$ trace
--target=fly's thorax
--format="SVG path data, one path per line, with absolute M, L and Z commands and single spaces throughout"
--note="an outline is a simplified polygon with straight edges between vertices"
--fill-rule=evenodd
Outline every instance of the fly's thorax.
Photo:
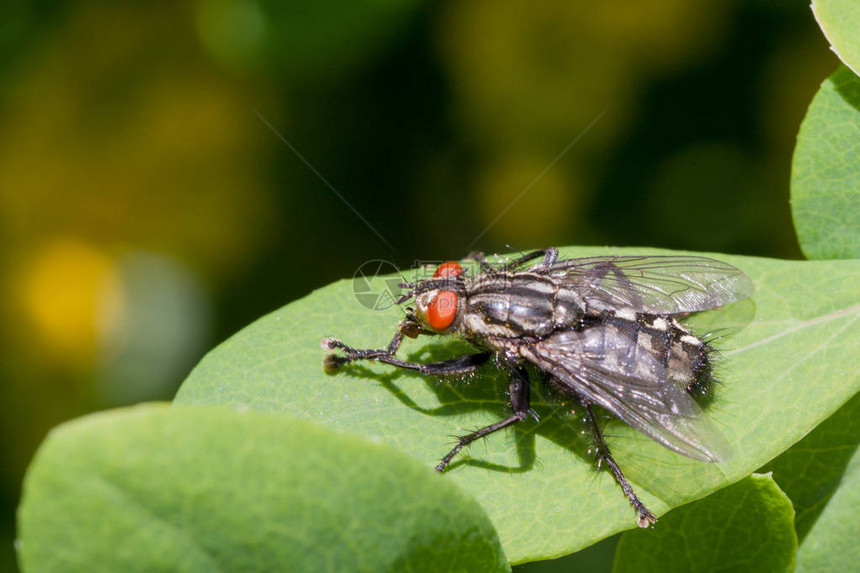
M 573 290 L 560 287 L 556 280 L 544 274 L 525 272 L 493 272 L 480 275 L 467 281 L 465 291 L 465 304 L 461 320 L 464 331 L 472 336 L 517 337 L 539 337 L 546 336 L 557 330 L 576 326 L 584 315 L 584 305 L 580 296 Z

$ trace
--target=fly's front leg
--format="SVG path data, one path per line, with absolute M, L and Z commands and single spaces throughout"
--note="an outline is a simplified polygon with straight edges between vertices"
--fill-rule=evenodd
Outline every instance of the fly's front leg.
M 322 341 L 323 348 L 327 350 L 340 350 L 343 354 L 329 354 L 324 358 L 323 363 L 326 372 L 333 373 L 345 364 L 360 360 L 370 360 L 380 362 L 430 375 L 451 375 L 466 374 L 472 372 L 489 359 L 490 353 L 468 354 L 444 361 L 422 364 L 399 359 L 395 355 L 405 336 L 415 337 L 419 334 L 434 334 L 417 329 L 415 323 L 405 320 L 398 328 L 386 349 L 356 349 L 345 344 L 336 338 L 327 338 Z
M 526 419 L 530 408 L 530 390 L 528 376 L 524 369 L 516 367 L 509 367 L 511 378 L 509 384 L 510 401 L 514 412 L 512 416 L 493 424 L 486 426 L 458 439 L 457 445 L 445 456 L 435 468 L 438 472 L 442 472 L 454 457 L 460 452 L 462 448 L 475 441 L 497 431 L 513 425 Z
M 348 346 L 336 338 L 324 338 L 321 344 L 324 350 L 341 350 L 345 355 L 330 354 L 325 357 L 323 362 L 326 372 L 336 372 L 342 365 L 358 360 L 370 360 L 387 361 L 383 359 L 394 359 L 394 355 L 403 341 L 405 330 L 407 333 L 412 324 L 405 320 L 400 324 L 387 348 L 383 349 L 356 349 Z
M 591 406 L 588 402 L 583 402 L 587 421 L 593 434 L 595 446 L 600 463 L 605 462 L 616 481 L 621 487 L 638 514 L 638 526 L 645 528 L 656 523 L 657 519 L 639 499 L 629 482 L 614 459 L 603 437 Z

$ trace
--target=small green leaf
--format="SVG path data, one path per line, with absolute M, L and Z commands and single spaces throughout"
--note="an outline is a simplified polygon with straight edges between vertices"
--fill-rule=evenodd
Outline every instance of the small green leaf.
M 707 464 L 676 455 L 620 423 L 608 425 L 609 442 L 619 463 L 649 507 L 659 515 L 744 478 L 795 443 L 860 390 L 860 373 L 856 367 L 860 344 L 860 261 L 787 261 L 727 256 L 716 256 L 747 271 L 758 288 L 752 300 L 694 318 L 703 331 L 735 325 L 737 333 L 716 342 L 722 354 L 716 398 L 708 413 L 733 447 L 735 456 L 729 463 Z M 506 380 L 490 365 L 472 379 L 442 382 L 380 364 L 354 365 L 333 376 L 322 372 L 320 339 L 334 335 L 357 347 L 384 348 L 402 315 L 397 307 L 375 312 L 358 303 L 350 281 L 340 281 L 266 316 L 225 342 L 202 361 L 181 388 L 176 402 L 190 404 L 221 404 L 280 413 L 289 419 L 302 418 L 394 445 L 431 468 L 450 449 L 452 437 L 501 419 L 507 412 Z M 543 389 L 536 387 L 532 404 L 539 416 L 475 445 L 443 475 L 475 496 L 493 520 L 509 560 L 516 563 L 565 555 L 636 524 L 635 514 L 610 475 L 595 470 L 581 418 L 567 413 L 575 405 L 544 399 Z M 445 337 L 421 337 L 405 342 L 398 355 L 412 360 L 425 361 L 455 355 L 468 346 Z M 565 256 L 607 254 L 606 249 L 562 249 Z M 617 249 L 616 254 L 653 253 L 646 249 Z
M 838 490 L 846 485 L 845 472 L 860 443 L 860 393 L 804 438 L 763 468 L 761 472 L 771 472 L 781 488 L 793 502 L 796 514 L 795 525 L 799 540 L 803 543 L 806 536 Z
M 493 528 L 480 506 L 450 483 L 391 448 L 315 426 L 304 421 L 252 412 L 240 413 L 218 408 L 172 408 L 152 405 L 88 416 L 55 429 L 40 449 L 26 477 L 19 517 L 19 557 L 24 571 L 102 572 L 167 571 L 175 572 L 368 571 L 509 571 Z
M 839 486 L 814 524 L 800 547 L 797 560 L 797 571 L 806 572 L 855 571 L 860 561 L 860 546 L 857 541 L 860 537 L 860 522 L 856 513 L 860 507 L 860 452 L 855 442 L 852 457 L 843 474 Z
M 857 74 L 860 74 L 860 33 L 860 4 L 855 0 L 813 0 L 812 9 L 818 23 L 831 45 L 831 48 L 838 57 Z
M 684 572 L 699 572 L 724 571 L 760 573 L 793 571 L 797 543 L 793 523 L 794 514 L 791 502 L 768 475 L 755 474 L 706 498 L 672 511 L 654 529 L 628 532 L 622 535 L 618 545 L 613 573 Z
M 860 78 L 844 67 L 836 71 L 822 86 L 813 100 L 801 127 L 793 159 L 791 182 L 791 201 L 793 218 L 802 250 L 808 259 L 860 258 Z

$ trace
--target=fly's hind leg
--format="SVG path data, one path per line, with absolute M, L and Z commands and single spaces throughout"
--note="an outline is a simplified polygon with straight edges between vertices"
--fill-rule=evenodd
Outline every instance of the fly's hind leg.
M 554 264 L 558 258 L 558 250 L 554 247 L 547 248 L 538 250 L 527 253 L 502 265 L 502 269 L 513 270 L 527 262 L 543 257 L 543 260 L 536 266 L 543 267 L 548 267 Z M 497 267 L 495 267 L 487 261 L 483 253 L 479 252 L 472 252 L 467 255 L 465 259 L 477 261 L 482 271 L 490 271 Z
M 491 270 L 494 268 L 492 264 L 487 261 L 486 257 L 483 252 L 477 251 L 473 251 L 466 255 L 465 260 L 469 260 L 474 261 L 478 264 L 479 268 L 482 272 L 486 272 Z
M 528 375 L 524 369 L 517 367 L 509 367 L 510 375 L 509 389 L 510 401 L 514 412 L 512 416 L 493 424 L 486 426 L 459 438 L 456 445 L 440 462 L 435 468 L 438 472 L 442 472 L 450 462 L 464 447 L 481 438 L 522 421 L 526 419 L 530 408 L 530 391 Z
M 554 264 L 558 258 L 558 250 L 554 247 L 547 247 L 547 248 L 534 251 L 525 254 L 503 265 L 505 269 L 514 269 L 529 261 L 543 257 L 542 261 L 535 266 L 540 267 L 548 267 Z
M 657 518 L 640 500 L 629 482 L 612 456 L 610 450 L 605 442 L 590 403 L 584 402 L 584 407 L 586 414 L 586 418 L 594 438 L 594 442 L 600 464 L 605 462 L 616 481 L 621 487 L 638 514 L 638 525 L 644 529 L 657 522 Z

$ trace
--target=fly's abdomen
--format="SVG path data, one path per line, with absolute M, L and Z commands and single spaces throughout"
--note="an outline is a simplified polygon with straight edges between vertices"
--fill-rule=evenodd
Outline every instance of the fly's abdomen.
M 635 352 L 631 359 L 635 361 L 635 353 L 646 353 L 655 358 L 665 371 L 665 376 L 677 386 L 684 387 L 690 394 L 709 396 L 712 384 L 711 354 L 713 350 L 707 343 L 693 334 L 674 318 L 647 314 L 637 314 L 628 309 L 613 312 L 604 320 L 636 344 L 630 348 Z

